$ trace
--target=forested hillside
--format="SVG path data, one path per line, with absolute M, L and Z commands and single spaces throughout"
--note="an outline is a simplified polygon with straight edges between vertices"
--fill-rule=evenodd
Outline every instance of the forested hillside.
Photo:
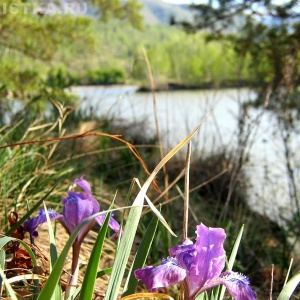
M 144 87 L 149 86 L 148 74 L 144 55 L 141 50 L 144 46 L 152 68 L 157 87 L 164 88 L 170 86 L 199 87 L 222 86 L 239 86 L 253 80 L 253 73 L 249 72 L 250 61 L 248 57 L 238 58 L 232 45 L 225 41 L 212 41 L 207 44 L 208 33 L 187 34 L 184 30 L 174 26 L 167 25 L 171 17 L 181 20 L 192 20 L 192 14 L 188 7 L 168 4 L 161 1 L 144 0 L 139 2 L 140 7 L 136 7 L 137 12 L 141 7 L 141 14 L 144 19 L 140 27 L 140 19 L 134 14 L 126 18 L 115 10 L 119 17 L 112 20 L 107 19 L 105 14 L 99 19 L 88 15 L 76 18 L 66 15 L 23 15 L 21 10 L 10 19 L 6 15 L 2 22 L 8 28 L 14 28 L 15 24 L 21 24 L 18 28 L 19 40 L 15 46 L 13 33 L 5 38 L 4 45 L 8 43 L 11 48 L 10 52 L 3 51 L 1 75 L 4 79 L 2 83 L 5 91 L 21 90 L 24 95 L 39 90 L 41 81 L 51 88 L 56 87 L 64 88 L 73 85 L 126 84 L 137 84 Z M 21 30 L 26 27 L 27 22 L 34 32 L 35 26 L 39 26 L 33 40 Z M 44 36 L 56 23 L 61 25 L 49 42 Z M 27 43 L 28 47 L 23 51 L 23 46 Z M 31 48 L 37 49 L 32 53 Z M 63 26 L 67 22 L 69 26 Z
M 76 84 L 131 83 L 140 84 L 144 86 L 148 86 L 148 77 L 145 58 L 140 49 L 145 48 L 152 67 L 156 82 L 159 87 L 164 87 L 169 83 L 191 87 L 198 86 L 240 85 L 246 81 L 252 80 L 247 68 L 247 58 L 243 58 L 243 62 L 235 55 L 233 47 L 227 42 L 213 41 L 206 43 L 206 33 L 188 34 L 179 28 L 162 25 L 145 25 L 142 31 L 118 21 L 101 24 L 94 22 L 93 31 L 96 37 L 96 45 L 91 53 L 72 56 L 73 49 L 64 49 L 57 54 L 57 61 L 62 61 L 62 57 L 68 57 L 73 60 L 72 64 L 64 68 L 71 73 Z M 116 79 L 106 83 L 100 70 L 116 72 L 116 68 L 119 72 Z M 99 75 L 97 80 L 96 69 Z M 92 72 L 95 76 L 91 76 Z

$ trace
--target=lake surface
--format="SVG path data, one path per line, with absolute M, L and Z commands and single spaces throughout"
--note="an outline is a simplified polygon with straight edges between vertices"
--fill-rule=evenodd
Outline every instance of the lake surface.
M 159 92 L 155 94 L 157 118 L 162 135 L 163 145 L 167 148 L 173 147 L 199 125 L 203 123 L 199 133 L 192 139 L 192 149 L 202 156 L 223 146 L 230 147 L 234 150 L 238 149 L 238 120 L 241 103 L 253 99 L 255 95 L 247 89 L 225 89 L 221 90 L 208 90 L 174 91 Z M 250 176 L 252 186 L 249 203 L 255 209 L 275 219 L 282 215 L 286 217 L 290 215 L 291 211 L 288 194 L 288 186 L 283 151 L 283 147 L 275 119 L 270 112 L 263 112 L 257 109 L 250 109 L 244 120 L 251 128 L 251 138 L 250 159 L 245 168 Z M 80 96 L 80 109 L 87 112 L 92 108 L 94 114 L 98 116 L 107 115 L 122 119 L 129 122 L 135 122 L 146 121 L 148 130 L 147 134 L 156 134 L 153 94 L 149 92 L 144 93 L 136 92 L 136 87 L 99 88 L 95 87 L 83 88 L 79 87 L 72 90 Z M 294 142 L 294 150 L 299 143 L 299 137 L 295 134 Z M 254 121 L 259 117 L 259 122 Z

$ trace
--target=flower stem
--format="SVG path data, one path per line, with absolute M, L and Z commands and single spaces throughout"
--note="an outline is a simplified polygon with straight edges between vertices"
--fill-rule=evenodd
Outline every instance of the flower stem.
M 79 271 L 79 256 L 81 243 L 76 240 L 73 245 L 72 248 L 72 260 L 71 273 L 68 279 L 68 284 L 66 288 L 65 297 L 65 299 L 68 299 L 74 292 L 77 286 L 78 277 Z

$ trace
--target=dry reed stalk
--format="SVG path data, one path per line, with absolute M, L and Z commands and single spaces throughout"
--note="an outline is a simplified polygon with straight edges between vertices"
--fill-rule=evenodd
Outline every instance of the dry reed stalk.
M 150 81 L 152 94 L 153 98 L 154 113 L 156 130 L 160 154 L 160 159 L 163 159 L 164 155 L 160 128 L 158 118 L 157 111 L 157 107 L 155 89 L 156 89 L 155 82 L 153 74 L 153 71 L 146 51 L 144 47 L 142 47 L 143 56 L 144 56 Z M 163 170 L 164 178 L 164 182 L 165 190 L 168 191 L 168 187 L 169 183 L 167 169 L 165 164 L 162 169 Z M 167 201 L 168 198 L 168 193 L 166 191 L 165 197 Z

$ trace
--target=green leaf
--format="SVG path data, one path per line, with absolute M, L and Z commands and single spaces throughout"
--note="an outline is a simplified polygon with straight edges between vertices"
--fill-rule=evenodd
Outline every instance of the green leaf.
M 81 288 L 80 296 L 80 300 L 91 299 L 93 299 L 95 282 L 97 277 L 97 272 L 99 263 L 106 234 L 111 214 L 112 213 L 108 213 L 106 216 L 104 224 L 102 226 L 95 243 L 91 254 L 89 260 L 82 285 Z
M 48 228 L 50 245 L 50 273 L 52 269 L 52 268 L 56 261 L 58 256 L 57 251 L 55 239 L 53 230 L 51 222 L 47 208 L 44 202 L 44 209 L 46 216 Z
M 68 253 L 74 242 L 79 232 L 84 226 L 95 218 L 96 217 L 109 212 L 107 211 L 103 212 L 100 212 L 91 216 L 77 226 L 70 236 L 60 255 L 59 256 L 54 265 L 52 271 L 47 280 L 38 298 L 40 300 L 45 299 L 49 299 L 53 295 L 55 288 L 55 287 L 58 283 L 60 279 L 61 273 L 65 263 Z
M 299 284 L 300 282 L 300 272 L 299 272 L 291 278 L 283 288 L 278 297 L 277 300 L 285 300 L 290 299 L 294 291 Z
M 154 237 L 155 233 L 157 229 L 159 218 L 155 215 L 154 215 L 142 239 L 131 267 L 130 271 L 128 275 L 128 278 L 125 284 L 124 291 L 126 292 L 123 292 L 122 297 L 135 293 L 137 285 L 138 285 L 138 280 L 135 278 L 134 273 L 135 270 L 143 267 L 145 263 L 149 253 Z
M 8 293 L 10 297 L 13 300 L 18 300 L 18 299 L 12 287 L 9 282 L 8 282 L 4 272 L 1 266 L 0 269 L 0 275 L 3 281 L 6 288 L 7 295 Z
M 111 274 L 112 268 L 110 267 L 111 268 L 107 268 L 98 272 L 97 273 L 97 278 L 99 278 L 105 275 L 107 275 Z
M 21 240 L 11 237 L 10 237 L 5 236 L 0 239 L 0 249 L 2 249 L 7 243 L 15 241 L 19 242 L 26 250 L 30 256 L 33 263 L 34 268 L 34 273 L 36 274 L 38 273 L 37 266 L 37 261 L 34 253 L 30 247 L 22 240 Z M 39 291 L 38 286 L 39 286 L 39 282 L 38 279 L 35 279 L 34 282 L 34 297 L 32 298 L 36 299 L 36 297 Z
M 5 261 L 6 255 L 4 250 L 0 249 L 0 266 L 3 271 L 5 267 Z M 3 281 L 1 275 L 0 277 L 0 295 L 2 295 L 2 285 Z
M 196 298 L 195 300 L 207 300 L 208 299 L 207 292 L 202 292 L 204 293 L 199 294 Z
M 235 242 L 232 250 L 231 253 L 228 264 L 227 269 L 227 270 L 231 271 L 233 267 L 236 257 L 241 240 L 243 234 L 244 226 L 243 224 L 239 232 Z M 224 286 L 222 286 L 220 293 L 220 294 L 217 298 L 217 299 L 221 300 L 224 298 L 225 290 L 226 292 L 226 287 Z
M 131 208 L 125 228 L 115 260 L 112 271 L 107 290 L 106 295 L 104 299 L 107 300 L 117 299 L 119 290 L 121 284 L 128 259 L 132 246 L 139 220 L 141 215 L 142 209 L 142 202 L 141 205 L 137 206 Z M 137 200 L 143 200 L 142 198 Z
M 36 274 L 37 272 L 37 263 L 36 258 L 33 252 L 29 246 L 23 241 L 22 240 L 11 237 L 3 236 L 5 237 L 0 238 L 0 249 L 1 249 L 8 243 L 12 241 L 16 241 L 22 244 L 22 245 L 26 250 L 30 256 L 32 260 Z
M 97 273 L 97 278 L 102 277 L 102 276 L 111 274 L 112 268 L 107 268 L 98 272 Z M 72 300 L 76 299 L 76 298 L 79 294 L 81 290 L 82 285 L 80 285 L 75 291 L 68 299 L 68 300 Z
M 244 229 L 244 225 L 243 224 L 239 232 L 235 242 L 232 250 L 231 253 L 228 264 L 228 270 L 232 271 L 233 267 L 236 257 L 241 240 L 243 233 Z
M 146 193 L 149 187 L 162 167 L 185 145 L 193 136 L 198 130 L 202 124 L 200 124 L 193 132 L 184 139 L 167 154 L 159 163 L 150 175 L 144 184 L 136 197 L 134 201 L 127 220 L 125 227 L 123 236 L 121 240 L 119 248 L 116 256 L 108 286 L 104 300 L 116 300 L 118 296 L 120 288 L 128 260 L 135 236 L 137 228 L 141 215 L 143 204 L 146 197 Z M 160 219 L 161 214 L 155 209 L 155 213 Z
M 51 272 L 53 267 L 56 261 L 58 256 L 57 251 L 54 234 L 51 222 L 46 205 L 44 204 L 44 208 L 46 216 L 48 228 L 50 245 L 50 274 Z M 58 282 L 53 295 L 52 298 L 52 300 L 58 300 L 62 298 L 61 286 L 60 286 L 59 282 Z

